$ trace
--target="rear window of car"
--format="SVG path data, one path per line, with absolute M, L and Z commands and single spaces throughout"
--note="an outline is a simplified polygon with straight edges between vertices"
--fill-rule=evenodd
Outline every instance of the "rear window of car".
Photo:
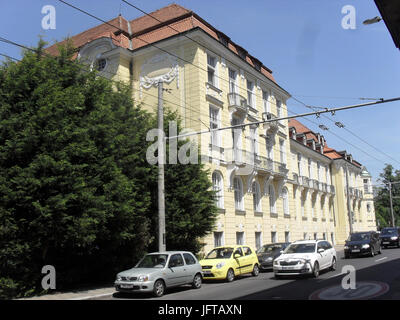
M 381 231 L 381 235 L 398 235 L 398 230 L 395 228 L 386 228 L 388 229 L 384 229 Z
M 188 253 L 184 253 L 183 255 L 186 263 L 188 265 L 196 264 L 196 260 L 195 259 L 192 255 Z

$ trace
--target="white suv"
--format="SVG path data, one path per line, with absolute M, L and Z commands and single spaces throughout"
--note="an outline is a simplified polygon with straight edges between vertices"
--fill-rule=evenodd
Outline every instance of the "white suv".
M 333 272 L 336 268 L 337 255 L 335 250 L 329 242 L 325 240 L 303 240 L 294 242 L 287 247 L 278 258 L 275 259 L 273 266 L 274 273 L 276 278 L 286 275 L 293 275 L 310 274 L 318 278 L 320 270 L 330 268 Z

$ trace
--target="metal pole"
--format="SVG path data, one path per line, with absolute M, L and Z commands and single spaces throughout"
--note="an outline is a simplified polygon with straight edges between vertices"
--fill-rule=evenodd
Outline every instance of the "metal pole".
M 164 142 L 163 113 L 163 82 L 159 80 L 158 85 L 158 128 L 160 131 L 160 135 L 158 141 L 158 203 L 158 207 L 159 241 L 159 252 L 163 252 L 166 251 L 165 221 L 165 204 L 164 181 Z
M 348 171 L 348 165 L 346 162 L 346 184 L 347 202 L 347 207 L 349 220 L 350 234 L 354 233 L 353 232 L 353 218 L 351 210 L 350 200 L 349 191 Z
M 391 181 L 388 182 L 389 188 L 390 204 L 391 215 L 392 221 L 392 227 L 395 227 L 395 223 L 393 210 L 392 195 L 392 189 L 391 185 L 392 185 Z

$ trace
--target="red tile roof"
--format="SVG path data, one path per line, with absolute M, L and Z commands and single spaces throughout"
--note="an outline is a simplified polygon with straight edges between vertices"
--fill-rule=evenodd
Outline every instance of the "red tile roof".
M 129 49 L 129 39 L 132 39 L 132 49 L 134 50 L 161 40 L 166 39 L 177 34 L 197 28 L 200 28 L 219 42 L 219 34 L 228 40 L 228 48 L 233 52 L 238 55 L 238 51 L 242 48 L 236 44 L 228 37 L 192 11 L 176 4 L 172 4 L 151 13 L 130 21 L 120 16 L 102 24 L 71 37 L 73 45 L 78 49 L 87 43 L 101 37 L 107 37 L 111 38 L 114 44 L 121 47 Z M 272 71 L 260 62 L 260 67 L 259 71 L 271 81 L 275 82 Z M 246 52 L 245 61 L 253 67 L 255 67 L 254 61 L 260 61 Z M 58 54 L 57 46 L 56 44 L 46 49 L 50 54 Z M 58 44 L 66 43 L 64 40 Z M 129 31 L 128 24 L 131 26 Z M 110 24 L 116 27 L 109 26 Z
M 317 134 L 315 133 L 303 124 L 297 120 L 295 119 L 290 119 L 289 122 L 289 128 L 293 127 L 296 131 L 296 134 L 305 134 L 307 139 L 314 139 L 317 143 L 318 141 Z M 334 149 L 329 147 L 328 146 L 326 142 L 323 151 L 326 156 L 334 160 L 337 159 L 344 159 L 344 156 Z M 363 166 L 361 164 L 353 159 L 352 163 L 357 166 L 359 167 Z

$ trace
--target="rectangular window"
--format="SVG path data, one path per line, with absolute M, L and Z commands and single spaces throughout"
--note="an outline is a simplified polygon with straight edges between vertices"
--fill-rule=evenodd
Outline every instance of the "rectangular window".
M 314 233 L 314 240 L 317 240 L 317 233 Z
M 259 250 L 257 249 L 261 248 L 262 244 L 262 233 L 260 232 L 255 232 L 255 237 L 256 249 Z
M 208 54 L 207 56 L 208 70 L 208 83 L 212 84 L 213 86 L 217 87 L 216 71 L 217 59 L 214 57 Z
M 270 108 L 269 95 L 267 91 L 262 91 L 263 100 L 264 112 L 269 112 L 269 113 L 271 112 Z
M 303 236 L 304 240 L 310 240 L 308 238 L 308 234 L 307 233 L 303 233 Z
M 251 81 L 247 80 L 247 99 L 248 105 L 254 108 L 255 108 L 254 88 L 254 83 Z
M 308 162 L 308 168 L 309 178 L 312 179 L 313 179 L 312 163 L 312 161 L 309 157 Z
M 239 245 L 244 245 L 244 232 L 236 232 L 236 244 Z
M 282 106 L 282 105 L 280 100 L 276 99 L 277 114 L 278 118 L 279 118 L 283 117 Z M 285 120 L 279 120 L 279 123 L 283 124 L 283 121 Z
M 286 231 L 285 234 L 285 242 L 288 243 L 290 242 L 290 232 Z
M 210 130 L 217 129 L 220 127 L 220 120 L 219 113 L 219 109 L 218 109 L 211 106 L 209 107 L 210 119 Z M 220 146 L 220 132 L 218 131 L 214 131 L 212 132 L 211 133 L 211 145 L 218 146 Z
M 237 72 L 236 71 L 229 68 L 229 92 L 232 93 L 238 93 L 236 81 L 237 76 Z
M 286 154 L 285 141 L 282 139 L 281 138 L 279 142 L 280 152 L 280 161 L 282 164 L 286 164 Z
M 214 247 L 223 246 L 223 232 L 214 232 Z
M 271 243 L 276 243 L 277 241 L 277 235 L 275 231 L 274 231 L 272 232 L 271 233 Z
M 334 234 L 332 231 L 331 236 L 331 242 L 333 246 L 335 243 Z

